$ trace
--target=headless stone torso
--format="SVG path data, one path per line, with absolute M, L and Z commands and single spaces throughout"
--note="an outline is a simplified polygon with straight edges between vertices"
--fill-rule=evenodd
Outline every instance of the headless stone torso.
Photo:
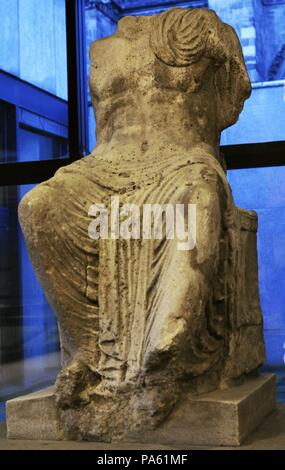
M 220 135 L 215 117 L 217 104 L 211 93 L 211 87 L 207 87 L 207 81 L 212 81 L 211 73 L 207 73 L 210 63 L 210 59 L 205 59 L 199 64 L 194 79 L 188 67 L 181 70 L 167 66 L 156 58 L 149 45 L 149 17 L 135 18 L 130 17 L 121 22 L 121 27 L 116 35 L 94 43 L 91 49 L 91 60 L 90 85 L 92 100 L 96 119 L 97 137 L 97 145 L 95 152 L 114 165 L 118 162 L 134 161 L 152 165 L 156 154 L 160 161 L 167 156 L 171 157 L 175 151 L 179 153 L 193 151 L 198 147 L 218 158 L 218 146 Z M 201 109 L 201 95 L 190 93 L 197 85 L 195 80 L 199 80 L 201 75 L 205 75 L 205 84 L 203 92 L 204 109 Z M 138 34 L 137 27 L 144 26 L 143 34 Z
M 172 66 L 159 59 L 150 45 L 151 18 L 124 18 L 117 34 L 94 44 L 91 50 L 91 93 L 96 116 L 98 145 L 92 155 L 58 171 L 54 177 L 31 192 L 23 201 L 20 208 L 21 222 L 36 271 L 60 323 L 64 368 L 57 380 L 56 393 L 58 406 L 64 410 L 62 419 L 75 435 L 114 435 L 122 430 L 121 418 L 131 429 L 138 415 L 143 426 L 156 424 L 167 414 L 185 388 L 197 393 L 216 388 L 222 382 L 237 378 L 256 369 L 263 359 L 262 326 L 257 287 L 255 241 L 256 215 L 240 211 L 234 205 L 224 171 L 219 161 L 218 142 L 225 115 L 230 121 L 232 110 L 219 111 L 224 99 L 217 91 L 216 65 L 208 52 L 190 66 Z M 152 240 L 101 240 L 96 243 L 88 237 L 89 207 L 96 202 L 108 204 L 112 195 L 119 195 L 121 203 L 130 202 L 141 206 L 147 203 L 197 204 L 197 247 L 189 252 L 177 251 L 176 241 L 162 240 L 159 244 Z M 242 79 L 230 95 L 241 93 L 235 112 L 242 107 Z M 89 430 L 87 417 L 91 414 L 98 421 L 93 431 Z M 127 424 L 125 413 L 128 407 L 134 411 Z M 115 425 L 111 420 L 114 413 L 121 417 Z M 74 413 L 74 424 L 70 425 L 70 413 Z M 247 343 L 256 344 L 255 350 L 249 349 Z M 243 283 L 245 272 L 250 288 Z

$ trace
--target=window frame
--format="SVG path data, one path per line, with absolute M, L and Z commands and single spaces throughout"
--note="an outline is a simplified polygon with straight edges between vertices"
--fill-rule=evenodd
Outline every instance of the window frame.
M 53 176 L 57 169 L 83 157 L 88 154 L 88 112 L 86 66 L 85 33 L 84 0 L 66 0 L 66 26 L 67 48 L 68 96 L 67 109 L 68 114 L 69 158 L 56 158 L 51 160 L 29 161 L 25 162 L 1 163 L 0 186 L 41 183 Z M 229 170 L 238 169 L 277 166 L 285 166 L 285 140 L 272 142 L 230 145 L 221 146 L 220 150 L 224 157 Z M 53 104 L 57 103 L 56 111 L 60 113 L 62 99 L 55 96 L 0 70 L 1 90 L 1 97 L 9 93 L 9 101 L 13 95 L 11 89 L 11 82 L 21 82 L 22 87 L 32 88 L 37 99 L 28 105 L 33 107 L 37 101 L 37 107 L 44 100 L 45 107 L 52 98 Z M 25 100 L 25 93 L 21 93 L 21 99 Z M 155 6 L 159 8 L 159 0 Z

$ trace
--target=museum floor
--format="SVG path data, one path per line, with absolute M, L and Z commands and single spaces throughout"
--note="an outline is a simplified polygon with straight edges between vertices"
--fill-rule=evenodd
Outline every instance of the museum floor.
M 83 442 L 45 441 L 26 441 L 12 440 L 8 441 L 6 438 L 6 428 L 5 423 L 0 423 L 0 450 L 167 450 L 176 449 L 180 450 L 199 449 L 206 449 L 201 447 L 171 447 L 141 444 L 110 444 Z M 263 423 L 246 441 L 240 448 L 232 448 L 226 447 L 223 449 L 260 450 L 285 450 L 285 405 L 283 404 L 278 406 L 277 410 L 268 417 Z M 206 448 L 208 449 L 219 449 L 217 448 Z

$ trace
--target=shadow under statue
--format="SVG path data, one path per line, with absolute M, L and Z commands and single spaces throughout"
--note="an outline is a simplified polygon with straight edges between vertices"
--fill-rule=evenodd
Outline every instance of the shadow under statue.
M 235 206 L 219 147 L 221 131 L 236 122 L 250 91 L 250 84 L 236 32 L 209 9 L 177 9 L 147 17 L 127 17 L 120 20 L 117 33 L 92 44 L 90 86 L 97 127 L 97 146 L 91 155 L 57 171 L 54 177 L 29 192 L 20 203 L 19 216 L 33 265 L 59 322 L 62 357 L 62 368 L 54 388 L 9 401 L 7 405 L 8 437 L 13 438 L 51 439 L 130 440 L 171 444 L 237 445 L 275 408 L 275 391 L 274 376 L 257 374 L 265 359 L 262 317 L 259 300 L 256 244 L 257 214 Z M 111 196 L 119 196 L 121 203 L 135 204 L 140 207 L 146 204 L 196 204 L 196 246 L 189 251 L 177 250 L 177 239 L 92 239 L 88 233 L 90 222 L 89 207 L 97 202 L 110 208 Z

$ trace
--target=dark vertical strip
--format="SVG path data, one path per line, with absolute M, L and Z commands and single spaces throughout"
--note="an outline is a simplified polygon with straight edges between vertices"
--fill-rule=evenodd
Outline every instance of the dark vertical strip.
M 88 113 L 87 92 L 85 38 L 84 0 L 66 0 L 66 22 L 67 44 L 68 87 L 68 104 L 69 126 L 69 139 L 70 157 L 72 161 L 80 158 L 88 153 Z
M 8 187 L 6 186 L 0 187 L 0 364 L 20 360 L 23 354 L 22 325 L 21 271 L 19 247 L 18 242 L 19 237 L 17 208 L 18 204 L 18 189 L 16 185 Z M 15 106 L 7 103 L 1 103 L 0 109 L 1 113 L 1 118 L 6 123 L 1 130 L 1 143 L 0 160 L 9 161 L 17 158 L 17 141 L 18 113 Z
M 23 301 L 24 303 L 22 285 L 23 283 L 22 278 L 23 274 L 22 269 L 22 257 L 20 237 L 21 237 L 21 231 L 18 219 L 19 192 L 20 194 L 19 185 L 6 188 L 9 192 L 14 190 L 14 199 L 13 203 L 14 213 L 14 227 L 12 228 L 15 239 L 15 250 L 17 254 L 15 280 L 15 284 L 17 278 L 17 310 L 16 314 L 17 316 L 15 321 L 16 325 L 16 330 L 18 333 L 18 340 L 19 346 L 16 350 L 18 355 L 14 360 L 24 360 L 24 347 L 25 349 L 24 340 L 25 342 L 24 333 L 24 314 Z M 15 149 L 16 161 L 19 162 L 21 158 L 21 153 L 22 148 L 20 124 L 20 108 L 16 104 L 15 109 L 15 123 L 14 127 L 15 131 Z M 24 366 L 22 361 L 21 364 L 21 370 L 19 367 L 19 379 L 24 373 Z

